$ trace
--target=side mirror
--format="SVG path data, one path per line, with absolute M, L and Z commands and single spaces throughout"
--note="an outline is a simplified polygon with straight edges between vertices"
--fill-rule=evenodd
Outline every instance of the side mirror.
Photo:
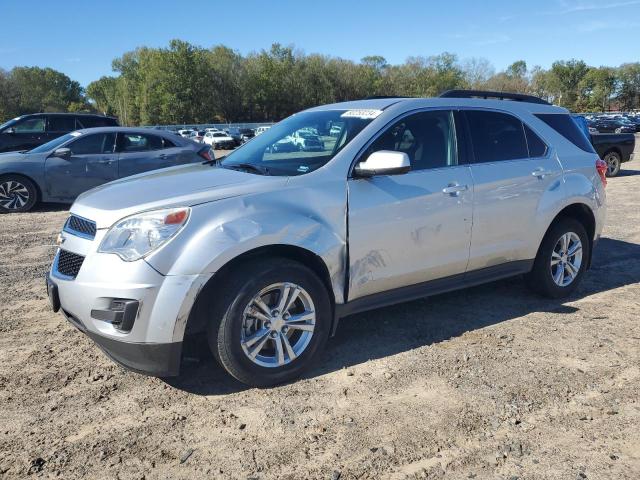
M 70 149 L 68 148 L 58 148 L 53 152 L 52 156 L 67 160 L 71 158 L 72 153 Z
M 411 168 L 410 160 L 407 154 L 403 152 L 390 151 L 386 150 L 373 152 L 366 160 L 356 164 L 354 172 L 357 177 L 370 177 L 376 175 L 392 175 L 403 174 L 409 172 Z

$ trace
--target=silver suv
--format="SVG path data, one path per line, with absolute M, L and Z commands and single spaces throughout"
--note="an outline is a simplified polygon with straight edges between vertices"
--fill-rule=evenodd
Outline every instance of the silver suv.
M 605 214 L 605 169 L 594 150 L 566 111 L 530 96 L 453 91 L 434 99 L 380 98 L 321 106 L 293 115 L 216 162 L 175 167 L 130 177 L 94 189 L 78 197 L 64 226 L 47 284 L 54 311 L 61 310 L 70 322 L 93 339 L 115 361 L 135 371 L 160 376 L 178 375 L 183 344 L 188 338 L 205 336 L 216 359 L 232 376 L 249 385 L 266 386 L 288 381 L 313 364 L 341 317 L 366 310 L 521 274 L 534 291 L 552 297 L 563 297 L 574 291 L 590 264 L 593 247 L 602 230 Z M 321 149 L 300 149 L 294 140 L 300 133 L 320 139 Z

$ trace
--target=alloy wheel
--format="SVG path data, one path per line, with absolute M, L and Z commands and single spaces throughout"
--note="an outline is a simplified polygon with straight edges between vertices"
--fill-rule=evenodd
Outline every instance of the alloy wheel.
M 571 284 L 579 274 L 582 263 L 582 244 L 579 236 L 573 232 L 567 232 L 559 238 L 552 252 L 550 265 L 551 273 L 554 283 L 561 287 L 565 287 Z
M 607 165 L 607 174 L 610 176 L 616 173 L 619 167 L 619 160 L 618 156 L 613 153 L 610 153 L 606 155 L 604 159 Z
M 8 180 L 0 184 L 0 206 L 8 210 L 18 210 L 28 203 L 30 196 L 27 187 L 18 181 L 14 180 Z
M 314 332 L 316 321 L 316 314 L 313 302 L 308 292 L 300 286 L 289 282 L 283 282 L 270 285 L 262 290 L 252 299 L 244 310 L 241 337 L 241 347 L 248 359 L 255 364 L 264 367 L 281 367 L 289 364 L 302 354 L 309 344 Z

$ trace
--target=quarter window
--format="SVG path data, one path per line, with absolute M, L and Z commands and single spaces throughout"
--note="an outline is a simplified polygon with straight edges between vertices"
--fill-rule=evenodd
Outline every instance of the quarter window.
M 528 158 L 528 151 L 522 122 L 517 118 L 503 113 L 486 111 L 465 111 L 467 117 L 476 163 L 483 163 Z
M 426 111 L 410 115 L 397 122 L 376 139 L 367 150 L 366 157 L 375 151 L 388 150 L 406 153 L 409 157 L 412 170 L 421 170 L 439 168 L 457 165 L 455 134 L 452 118 L 452 111 Z
M 564 137 L 576 146 L 584 151 L 591 153 L 595 153 L 595 152 L 589 140 L 585 135 L 578 127 L 572 118 L 567 114 L 537 114 L 536 116 L 552 128 L 558 133 Z
M 113 153 L 115 141 L 115 133 L 107 133 L 105 134 L 96 134 L 84 136 L 73 142 L 69 146 L 73 155 L 105 154 L 109 153 Z

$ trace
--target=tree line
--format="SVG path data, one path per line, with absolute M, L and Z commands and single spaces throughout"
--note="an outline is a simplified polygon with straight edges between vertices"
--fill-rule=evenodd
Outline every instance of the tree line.
M 498 73 L 487 59 L 479 58 L 460 61 L 456 55 L 447 52 L 430 57 L 409 57 L 403 64 L 391 65 L 382 56 L 368 56 L 357 62 L 327 55 L 305 54 L 292 47 L 275 44 L 269 49 L 244 56 L 223 44 L 207 49 L 179 40 L 172 40 L 166 48 L 140 47 L 112 61 L 115 76 L 105 76 L 89 84 L 86 89 L 62 73 L 49 68 L 17 67 L 8 72 L 0 70 L 0 119 L 41 111 L 94 111 L 117 116 L 123 125 L 148 125 L 259 121 L 277 121 L 298 111 L 315 105 L 378 96 L 432 97 L 454 87 L 530 93 L 577 112 L 640 109 L 640 62 L 624 64 L 618 67 L 593 67 L 580 60 L 555 61 L 548 70 L 537 66 L 530 68 L 524 60 L 517 61 Z

